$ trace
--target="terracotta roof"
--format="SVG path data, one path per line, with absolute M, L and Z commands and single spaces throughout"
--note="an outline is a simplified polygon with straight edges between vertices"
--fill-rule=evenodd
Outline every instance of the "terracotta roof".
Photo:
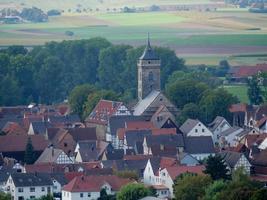
M 163 168 L 174 166 L 178 164 L 178 162 L 176 158 L 164 157 L 162 157 L 160 161 L 160 167 Z
M 106 175 L 102 176 L 78 176 L 76 177 L 66 185 L 64 186 L 62 190 L 70 192 L 99 192 L 104 184 L 109 184 L 111 187 L 113 191 L 119 191 L 121 187 L 131 182 L 129 179 L 120 178 L 114 175 Z
M 163 128 L 161 129 L 152 129 L 152 135 L 170 135 L 171 134 L 176 135 L 176 128 Z
M 247 104 L 243 103 L 237 103 L 239 104 L 234 104 L 230 106 L 229 111 L 233 113 L 236 112 L 246 112 L 247 108 Z
M 156 128 L 153 124 L 152 122 L 148 121 L 128 121 L 130 122 L 126 122 L 125 128 L 132 129 L 130 130 L 139 129 L 143 130 L 145 129 L 149 129 Z
M 267 166 L 267 149 L 263 150 L 253 156 L 254 157 L 253 161 L 253 165 L 254 164 L 262 166 Z
M 15 122 L 8 122 L 4 127 L 2 130 L 3 131 L 7 134 L 10 135 L 8 134 L 22 135 L 20 134 L 25 135 L 27 134 L 27 131 L 21 126 L 17 123 Z
M 166 169 L 168 172 L 170 176 L 173 180 L 178 176 L 184 173 L 192 173 L 201 174 L 199 175 L 204 174 L 203 172 L 205 168 L 205 166 L 203 165 L 200 165 L 196 166 L 177 166 L 167 167 Z
M 253 175 L 249 177 L 251 178 L 251 179 L 255 181 L 263 182 L 267 182 L 267 175 Z
M 67 172 L 66 174 L 65 172 L 65 177 L 68 181 L 69 182 L 73 180 L 75 178 L 81 176 L 85 175 L 84 174 L 83 172 Z
M 106 125 L 108 121 L 109 117 L 116 113 L 119 107 L 123 105 L 123 103 L 121 102 L 107 100 L 101 99 L 90 114 L 86 119 L 85 121 L 88 122 L 100 124 Z
M 232 73 L 232 77 L 240 78 L 252 76 L 260 72 L 267 72 L 267 64 L 263 63 L 265 64 L 258 64 L 254 66 L 242 66 L 236 67 L 236 70 L 235 68 L 233 75 Z
M 254 143 L 255 143 L 259 145 L 267 136 L 267 134 L 256 134 L 254 135 L 246 135 L 245 138 L 245 143 L 246 147 L 250 149 Z
M 64 165 L 62 165 L 54 163 L 38 163 L 40 164 L 25 165 L 25 169 L 27 173 L 36 173 L 34 172 L 47 173 L 60 172 L 64 171 Z
M 266 116 L 262 118 L 257 122 L 256 126 L 260 128 L 261 128 L 262 125 L 266 122 L 267 118 L 267 116 Z
M 35 151 L 42 151 L 48 146 L 48 142 L 49 141 L 45 140 L 44 136 L 40 135 L 30 135 L 32 136 L 26 135 L 7 135 L 3 136 L 0 136 L 0 152 L 12 152 L 25 151 L 29 136 L 31 138 L 33 146 Z

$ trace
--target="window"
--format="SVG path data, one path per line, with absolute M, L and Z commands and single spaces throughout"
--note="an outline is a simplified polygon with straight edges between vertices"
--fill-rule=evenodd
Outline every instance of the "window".
M 35 188 L 34 187 L 30 187 L 30 192 L 35 192 Z
M 206 132 L 205 131 L 205 129 L 202 129 L 202 133 Z
M 19 193 L 23 192 L 23 188 L 18 188 L 18 192 L 21 192 Z
M 150 71 L 148 77 L 149 81 L 153 81 L 154 79 L 152 71 L 151 73 Z
M 195 133 L 199 132 L 198 131 L 198 129 L 195 129 Z
M 35 199 L 35 196 L 30 196 L 30 199 Z
M 23 196 L 19 196 L 18 199 L 19 200 L 24 200 L 24 197 Z
M 45 187 L 42 187 L 41 190 L 42 192 L 45 191 Z
M 83 198 L 83 193 L 80 193 L 80 197 Z
M 91 193 L 88 193 L 88 197 L 91 197 Z
M 64 143 L 64 147 L 67 147 L 67 143 Z

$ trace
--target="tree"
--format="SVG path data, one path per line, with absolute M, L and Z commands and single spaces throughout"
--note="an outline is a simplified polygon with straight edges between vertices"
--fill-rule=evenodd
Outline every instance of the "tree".
M 139 177 L 138 173 L 136 171 L 130 170 L 123 170 L 125 171 L 120 171 L 116 172 L 116 175 L 123 178 L 127 178 L 138 181 Z
M 35 161 L 35 155 L 34 148 L 32 144 L 31 138 L 29 136 L 28 139 L 25 152 L 24 157 L 24 162 L 27 164 L 33 164 Z
M 189 173 L 187 174 L 183 174 L 183 175 L 176 178 L 174 182 L 173 189 L 174 187 L 174 195 L 176 200 L 197 200 L 202 198 L 205 194 L 205 190 L 212 182 L 211 178 L 208 176 L 191 174 Z
M 200 110 L 198 105 L 193 103 L 189 103 L 185 105 L 184 106 L 182 110 L 180 116 L 179 114 L 177 121 L 178 119 L 179 124 L 183 124 L 188 118 L 195 119 L 201 118 L 200 117 Z
M 248 79 L 248 89 L 247 93 L 251 104 L 256 105 L 258 105 L 262 103 L 263 101 L 263 99 L 261 95 L 261 90 L 259 84 L 259 77 L 257 76 L 253 76 L 253 77 Z
M 243 168 L 241 167 L 234 171 L 232 175 L 232 181 L 227 183 L 227 188 L 221 191 L 222 192 L 218 195 L 219 199 L 239 200 L 250 200 L 253 194 L 258 190 L 264 186 L 261 183 L 257 182 L 251 180 L 245 172 Z
M 116 200 L 116 196 L 114 195 L 108 195 L 105 189 L 103 187 L 100 192 L 100 197 L 96 200 Z
M 183 106 L 189 103 L 191 103 L 198 104 L 202 96 L 202 93 L 209 88 L 205 83 L 203 83 L 187 79 L 189 80 L 178 80 L 174 82 L 167 85 L 166 88 L 166 93 L 170 100 L 179 108 L 183 108 Z
M 11 195 L 9 194 L 3 193 L 5 192 L 0 192 L 0 200 L 10 200 L 11 199 Z
M 54 200 L 53 196 L 51 195 L 48 195 L 44 196 L 40 197 L 42 198 L 36 199 L 39 200 Z
M 135 200 L 140 199 L 147 196 L 151 195 L 150 192 L 151 191 L 142 184 L 131 183 L 122 187 L 120 191 L 117 194 L 116 199 L 119 200 Z
M 259 190 L 255 191 L 251 198 L 251 200 L 262 200 L 266 198 L 267 196 L 267 189 L 265 188 L 260 188 L 262 189 L 257 189 Z
M 229 121 L 232 121 L 232 115 L 229 111 L 230 106 L 233 104 L 238 102 L 238 98 L 229 93 L 225 90 L 221 88 L 218 89 L 204 91 L 206 92 L 202 94 L 202 97 L 199 103 L 200 110 L 202 115 L 201 120 L 205 123 L 209 123 L 217 116 L 221 116 L 225 118 Z
M 98 69 L 99 83 L 102 88 L 114 90 L 116 92 L 123 93 L 123 89 L 122 87 L 123 83 L 121 81 L 121 74 L 124 70 L 124 67 L 123 62 L 125 61 L 126 55 L 127 50 L 132 47 L 125 45 L 121 45 L 115 46 L 113 45 L 101 51 L 99 57 L 99 67 Z
M 90 94 L 96 91 L 96 89 L 94 86 L 87 84 L 83 84 L 85 85 L 79 85 L 74 88 L 70 93 L 69 98 L 68 98 L 71 109 L 73 113 L 77 113 L 81 118 L 82 116 L 85 105 L 85 103 L 87 99 Z
M 11 106 L 17 105 L 20 104 L 21 100 L 21 92 L 18 85 L 17 81 L 12 77 L 8 75 L 1 80 L 0 81 L 0 105 Z
M 23 9 L 20 15 L 23 19 L 25 19 L 29 21 L 36 22 L 44 22 L 48 21 L 48 17 L 42 10 L 35 7 L 31 8 L 23 8 Z
M 227 185 L 227 183 L 222 180 L 216 180 L 218 181 L 214 181 L 211 185 L 210 184 L 207 188 L 205 192 L 205 196 L 204 196 L 203 200 L 220 200 L 219 197 L 220 193 L 224 190 L 226 189 Z
M 205 173 L 210 175 L 213 180 L 224 179 L 224 180 L 229 179 L 229 170 L 227 168 L 226 164 L 224 162 L 223 158 L 219 155 L 212 156 L 210 155 L 207 160 L 206 164 L 206 168 L 204 172 Z

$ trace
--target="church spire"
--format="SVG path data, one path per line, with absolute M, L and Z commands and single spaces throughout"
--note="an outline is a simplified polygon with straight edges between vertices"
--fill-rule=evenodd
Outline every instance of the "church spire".
M 157 60 L 159 59 L 156 55 L 151 46 L 150 41 L 150 35 L 148 32 L 147 44 L 145 49 L 142 55 L 139 59 L 142 60 Z

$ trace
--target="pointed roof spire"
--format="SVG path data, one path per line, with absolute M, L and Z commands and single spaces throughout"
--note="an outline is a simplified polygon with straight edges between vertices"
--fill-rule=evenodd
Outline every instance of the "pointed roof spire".
M 148 31 L 148 33 L 147 44 L 145 49 L 142 55 L 139 59 L 142 60 L 157 60 L 159 59 L 156 55 L 151 46 L 150 41 L 150 35 Z
M 150 40 L 150 33 L 148 32 L 147 46 L 147 48 L 151 49 Z

